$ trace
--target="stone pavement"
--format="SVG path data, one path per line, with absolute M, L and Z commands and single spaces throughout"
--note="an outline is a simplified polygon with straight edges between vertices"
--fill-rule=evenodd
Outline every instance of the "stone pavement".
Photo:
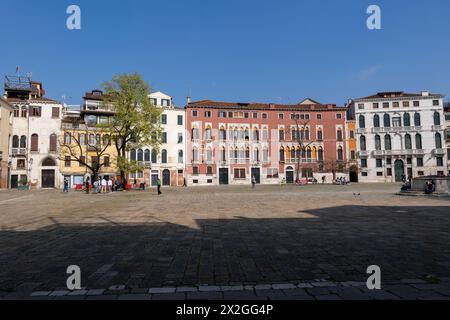
M 158 197 L 153 190 L 145 192 L 126 192 L 102 195 L 86 195 L 82 193 L 63 194 L 58 191 L 42 191 L 28 192 L 8 191 L 0 193 L 0 298 L 67 299 L 339 299 L 448 299 L 450 294 L 450 203 L 447 199 L 402 197 L 395 195 L 398 185 L 368 185 L 346 186 L 260 186 L 254 190 L 246 186 L 175 189 L 164 189 L 163 195 Z M 66 268 L 70 265 L 80 265 L 84 290 L 68 293 L 66 286 Z M 382 272 L 382 291 L 369 291 L 364 284 L 367 279 L 366 270 L 369 265 L 379 265 Z

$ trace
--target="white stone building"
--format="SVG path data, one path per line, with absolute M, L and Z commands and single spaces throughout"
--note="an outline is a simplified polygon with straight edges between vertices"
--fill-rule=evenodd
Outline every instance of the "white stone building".
M 410 177 L 434 175 L 444 175 L 447 170 L 447 153 L 445 147 L 445 120 L 443 110 L 443 96 L 438 94 L 431 94 L 427 92 L 416 94 L 410 94 L 402 92 L 382 92 L 371 96 L 354 100 L 351 104 L 355 111 L 357 130 L 357 138 L 358 158 L 360 167 L 359 182 L 399 182 Z
M 152 103 L 156 106 L 164 109 L 161 116 L 162 136 L 162 143 L 158 151 L 154 150 L 150 147 L 147 147 L 136 150 L 130 150 L 129 155 L 130 159 L 142 163 L 145 168 L 143 171 L 129 174 L 129 182 L 139 184 L 144 182 L 148 186 L 155 186 L 159 178 L 163 186 L 183 186 L 185 175 L 185 137 L 185 110 L 175 107 L 171 97 L 161 92 L 153 92 L 149 97 Z
M 28 78 L 6 77 L 5 84 L 5 98 L 14 107 L 13 122 L 13 129 L 10 146 L 11 163 L 10 182 L 10 188 L 16 188 L 22 186 L 28 186 L 33 189 L 46 188 L 59 188 L 62 182 L 59 171 L 58 144 L 60 134 L 62 107 L 61 103 L 44 97 L 45 92 L 41 83 L 32 81 Z
M 450 177 L 450 102 L 446 102 L 444 107 L 445 125 L 446 142 L 447 154 L 447 160 L 448 160 L 447 164 L 447 168 L 448 172 L 447 173 Z

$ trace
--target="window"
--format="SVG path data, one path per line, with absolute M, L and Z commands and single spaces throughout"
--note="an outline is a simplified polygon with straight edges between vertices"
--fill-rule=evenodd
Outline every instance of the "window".
M 439 100 L 433 100 L 433 106 L 439 106 Z
M 392 149 L 391 142 L 391 137 L 390 135 L 386 135 L 385 138 L 385 150 L 390 150 Z
M 166 114 L 162 114 L 161 117 L 161 123 L 163 124 L 167 124 L 167 115 Z
M 434 125 L 436 126 L 440 126 L 441 125 L 440 116 L 439 112 L 435 112 L 433 117 L 434 121 Z
M 413 106 L 415 107 L 419 107 L 420 106 L 420 102 L 418 101 L 413 101 Z
M 373 109 L 378 109 L 379 107 L 379 103 L 373 103 Z
M 144 155 L 143 154 L 143 150 L 141 149 L 140 148 L 137 152 L 137 161 L 142 162 L 143 160 Z
M 351 160 L 355 160 L 356 158 L 356 154 L 354 150 L 353 149 L 350 153 Z
M 422 157 L 418 157 L 417 159 L 416 157 L 416 163 L 417 167 L 423 167 L 423 159 Z
M 404 113 L 403 118 L 403 124 L 406 128 L 407 127 L 411 126 L 410 115 L 409 113 Z
M 408 134 L 406 134 L 405 137 L 405 149 L 407 150 L 411 150 L 412 148 L 411 136 Z
M 71 156 L 65 156 L 65 167 L 71 167 Z
M 375 150 L 381 150 L 381 137 L 378 135 L 376 135 L 375 138 Z
M 194 166 L 193 169 L 193 175 L 198 175 L 199 173 L 199 168 L 196 166 Z
M 336 119 L 342 119 L 342 115 L 343 114 L 340 113 L 336 114 Z
M 267 113 L 263 113 L 262 115 L 262 119 L 267 119 Z
M 35 117 L 41 117 L 41 107 L 39 106 L 32 106 L 31 109 L 30 116 Z
M 82 146 L 86 144 L 86 135 L 84 133 L 80 133 L 78 136 L 78 141 L 80 146 Z
M 52 152 L 56 152 L 57 150 L 57 138 L 56 134 L 51 134 L 49 140 L 49 151 Z
M 368 175 L 368 173 L 366 172 L 361 172 L 361 174 L 363 177 L 367 177 Z
M 151 156 L 150 151 L 149 149 L 145 149 L 144 154 L 144 161 L 146 162 L 150 162 L 151 160 Z
M 338 148 L 337 155 L 338 155 L 337 160 L 339 161 L 343 161 L 343 149 L 340 145 Z M 308 158 L 310 158 L 309 156 Z
M 78 163 L 79 163 L 79 167 L 85 167 L 86 157 L 84 156 L 80 156 Z
M 158 163 L 157 162 L 157 152 L 154 148 L 151 153 L 151 162 L 154 164 Z
M 360 139 L 360 150 L 362 151 L 366 151 L 366 138 L 365 136 L 361 136 Z
M 33 134 L 31 137 L 31 144 L 30 151 L 35 152 L 39 151 L 38 150 L 38 136 L 37 134 Z
M 198 115 L 198 111 L 196 110 L 192 110 L 192 115 L 193 117 L 197 117 Z
M 27 107 L 23 106 L 21 109 L 21 117 L 23 118 L 27 118 L 27 111 L 28 111 Z
M 442 147 L 442 138 L 440 133 L 436 133 L 435 136 L 435 141 L 436 149 L 441 149 Z
M 358 104 L 358 109 L 360 110 L 364 110 L 364 104 Z
M 319 141 L 323 141 L 323 133 L 321 128 L 319 128 L 317 132 L 317 140 Z
M 182 115 L 178 115 L 177 118 L 177 125 L 181 125 L 179 126 L 183 125 L 183 117 Z
M 355 139 L 355 135 L 353 130 L 351 130 L 349 131 L 350 139 Z
M 254 112 L 252 116 L 253 116 L 254 119 L 257 119 L 258 117 L 258 113 Z
M 59 107 L 52 107 L 52 118 L 59 118 L 60 111 Z
M 338 128 L 337 133 L 337 141 L 343 141 L 343 138 L 342 129 Z M 308 140 L 310 139 L 305 139 Z
M 361 159 L 361 167 L 363 168 L 367 168 L 367 159 Z
M 152 105 L 156 106 L 157 104 L 157 99 L 155 98 L 150 98 L 150 101 Z
M 384 104 L 383 102 L 383 108 L 389 108 L 390 104 L 389 102 L 385 102 Z
M 244 112 L 244 118 L 247 119 L 249 118 L 249 113 L 248 112 Z
M 67 132 L 64 135 L 64 144 L 67 145 L 71 145 L 71 134 Z
M 170 99 L 161 99 L 161 103 L 163 107 L 169 107 L 170 105 Z
M 401 127 L 401 118 L 399 117 L 394 117 L 392 120 L 393 127 Z
M 224 147 L 222 147 L 220 151 L 220 162 L 224 163 L 225 161 L 226 163 L 226 151 Z
M 322 114 L 317 114 L 317 120 L 322 120 Z
M 15 107 L 14 110 L 13 116 L 15 117 L 19 117 L 20 111 L 19 107 Z
M 284 118 L 284 114 L 280 113 L 279 115 L 278 113 L 278 119 L 283 120 Z
M 322 148 L 319 148 L 317 157 L 318 159 L 318 161 L 323 161 L 324 159 L 324 153 Z
M 198 128 L 193 128 L 192 131 L 192 139 L 194 140 L 198 140 L 199 138 L 199 132 Z
M 110 168 L 110 158 L 109 156 L 105 156 L 104 159 L 104 167 L 108 168 L 109 166 Z
M 177 142 L 179 144 L 183 143 L 183 133 L 178 133 Z
M 359 128 L 364 129 L 365 127 L 365 117 L 362 115 L 360 115 L 359 118 Z
M 246 173 L 245 168 L 235 168 L 234 171 L 234 179 L 245 179 L 246 177 Z
M 137 159 L 137 154 L 135 149 L 132 149 L 130 152 L 130 160 L 132 161 L 136 161 Z
M 438 167 L 442 167 L 443 165 L 443 157 L 437 157 L 436 159 L 436 163 Z
M 417 126 L 421 126 L 421 117 L 419 113 L 415 113 L 414 116 L 414 125 Z
M 386 163 L 387 165 L 391 165 L 392 163 L 392 158 L 386 158 Z
M 167 150 L 163 149 L 161 153 L 161 162 L 164 164 L 168 163 L 167 162 Z
M 26 148 L 27 142 L 27 137 L 24 135 L 23 134 L 20 138 L 20 148 Z M 56 139 L 56 134 L 55 137 Z
M 167 143 L 167 132 L 162 132 L 162 137 L 161 142 L 163 143 Z
M 373 122 L 375 128 L 379 128 L 380 126 L 380 119 L 379 115 L 374 115 Z
M 419 150 L 422 149 L 422 138 L 420 134 L 416 134 L 415 138 L 416 148 L 417 149 Z
M 279 175 L 278 168 L 268 168 L 267 171 L 267 178 L 270 179 L 274 179 L 279 178 Z
M 392 175 L 392 168 L 387 168 L 387 176 L 391 177 Z
M 410 102 L 408 101 L 403 101 L 402 106 L 405 107 L 409 107 L 410 106 Z
M 221 118 L 226 118 L 227 117 L 227 113 L 224 111 L 219 111 L 218 113 L 218 117 Z
M 281 128 L 279 130 L 279 141 L 284 141 L 285 139 L 285 135 L 284 130 L 285 129 Z
M 213 175 L 213 168 L 211 166 L 207 166 L 206 174 L 210 176 Z
M 377 176 L 381 177 L 382 175 L 383 177 L 383 172 L 377 172 L 377 174 L 376 172 Z
M 377 168 L 381 168 L 382 166 L 382 159 L 376 159 L 376 166 Z
M 19 137 L 16 135 L 14 135 L 12 139 L 12 148 L 18 148 L 19 146 Z
M 205 111 L 204 113 L 204 117 L 207 118 L 211 118 L 211 111 Z
M 399 102 L 393 102 L 393 107 L 398 108 L 399 106 Z
M 388 128 L 388 127 L 392 126 L 390 124 L 390 118 L 389 114 L 385 114 L 384 117 L 384 127 Z
M 196 148 L 194 148 L 192 152 L 193 152 L 193 157 L 192 155 L 193 162 L 197 163 L 199 160 L 199 156 L 198 149 Z
M 212 161 L 212 154 L 213 154 L 211 149 L 208 148 L 206 152 L 206 161 L 207 163 L 211 163 Z

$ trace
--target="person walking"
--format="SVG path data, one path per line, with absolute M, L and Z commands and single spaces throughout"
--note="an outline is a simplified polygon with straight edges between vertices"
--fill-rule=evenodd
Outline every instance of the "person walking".
M 108 193 L 111 193 L 112 192 L 112 188 L 113 184 L 111 179 L 108 179 L 107 183 L 108 189 Z
M 255 176 L 252 176 L 252 183 L 251 181 L 252 185 L 253 190 L 254 189 L 256 185 L 256 180 Z
M 324 176 L 322 176 L 322 184 L 325 184 L 326 177 Z
M 161 189 L 161 181 L 158 177 L 157 184 L 157 189 L 158 195 L 161 195 L 162 194 Z
M 107 186 L 107 182 L 104 176 L 101 181 L 101 193 L 106 193 Z
M 87 177 L 85 183 L 85 187 L 87 195 L 88 194 L 90 193 L 90 179 L 91 178 Z
M 64 180 L 64 186 L 63 191 L 64 193 L 68 193 L 69 191 L 68 184 L 68 180 L 66 177 Z

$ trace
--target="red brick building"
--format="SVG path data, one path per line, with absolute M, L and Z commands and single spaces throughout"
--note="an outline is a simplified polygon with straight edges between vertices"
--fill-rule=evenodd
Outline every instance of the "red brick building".
M 294 183 L 298 178 L 303 182 L 316 178 L 320 183 L 325 175 L 327 182 L 331 182 L 333 176 L 345 171 L 346 155 L 345 132 L 346 108 L 330 104 L 324 105 L 310 99 L 307 99 L 296 105 L 290 105 L 255 103 L 241 103 L 219 102 L 206 100 L 189 103 L 186 107 L 186 128 L 187 132 L 186 155 L 186 163 L 187 181 L 189 185 L 222 184 L 250 184 L 254 178 L 257 183 L 268 184 L 276 184 L 281 182 Z

